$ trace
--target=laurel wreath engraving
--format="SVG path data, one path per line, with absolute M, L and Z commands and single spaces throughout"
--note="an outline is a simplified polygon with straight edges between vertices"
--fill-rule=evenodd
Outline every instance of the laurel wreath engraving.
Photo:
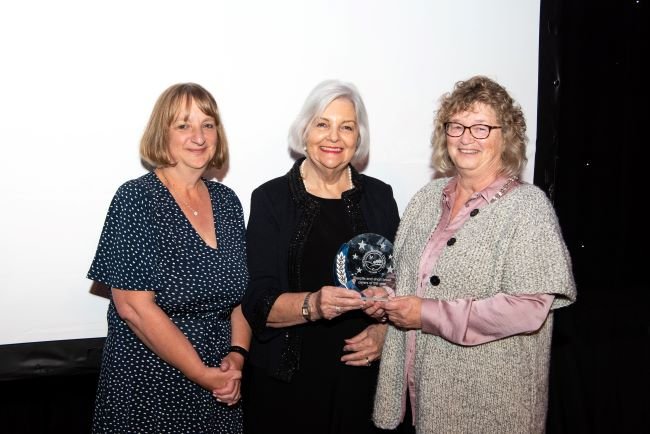
M 347 283 L 345 269 L 345 256 L 341 251 L 336 258 L 336 276 L 340 284 L 347 288 Z

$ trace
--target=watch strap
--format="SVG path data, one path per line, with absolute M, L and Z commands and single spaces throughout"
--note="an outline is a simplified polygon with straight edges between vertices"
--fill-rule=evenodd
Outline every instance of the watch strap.
M 309 292 L 305 297 L 302 306 L 301 313 L 304 319 L 308 321 L 311 321 L 311 310 L 309 304 L 309 300 L 313 292 Z

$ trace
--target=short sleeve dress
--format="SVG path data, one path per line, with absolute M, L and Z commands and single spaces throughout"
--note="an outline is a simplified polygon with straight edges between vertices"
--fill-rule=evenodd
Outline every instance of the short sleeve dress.
M 190 341 L 206 365 L 217 366 L 228 352 L 231 342 L 230 313 L 240 302 L 248 282 L 246 262 L 244 218 L 240 201 L 232 190 L 220 183 L 203 180 L 210 193 L 218 243 L 217 250 L 208 246 L 193 228 L 167 189 L 153 172 L 127 182 L 117 190 L 110 206 L 96 253 L 87 277 L 112 287 L 127 290 L 155 290 L 155 301 Z M 166 363 L 144 345 L 118 315 L 112 300 L 107 312 L 108 332 L 103 353 L 93 421 L 93 432 L 132 433 L 238 433 L 242 431 L 242 413 L 239 405 L 229 407 L 217 402 L 210 392 L 190 381 L 175 368 Z

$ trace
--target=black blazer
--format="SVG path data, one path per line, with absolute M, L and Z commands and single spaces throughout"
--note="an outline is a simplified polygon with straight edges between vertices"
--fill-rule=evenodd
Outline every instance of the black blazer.
M 319 210 L 319 203 L 307 193 L 300 177 L 299 168 L 304 158 L 297 161 L 286 175 L 266 182 L 253 191 L 247 231 L 248 268 L 250 275 L 250 282 L 242 303 L 243 312 L 253 331 L 253 338 L 251 343 L 249 363 L 266 370 L 268 375 L 288 382 L 298 366 L 300 350 L 300 335 L 294 331 L 296 326 L 283 328 L 271 328 L 266 326 L 268 315 L 278 296 L 286 292 L 302 292 L 301 275 L 302 251 L 312 223 Z M 393 242 L 399 221 L 398 209 L 390 186 L 374 178 L 360 174 L 352 167 L 352 180 L 355 188 L 343 193 L 342 197 L 352 220 L 354 233 L 374 232 L 380 234 Z

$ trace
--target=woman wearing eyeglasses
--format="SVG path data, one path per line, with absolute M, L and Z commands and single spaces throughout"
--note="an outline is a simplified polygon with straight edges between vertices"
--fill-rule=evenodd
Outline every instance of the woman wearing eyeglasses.
M 483 432 L 544 433 L 547 404 L 547 385 L 553 315 L 553 310 L 571 304 L 577 298 L 570 259 L 552 206 L 540 188 L 521 182 L 519 176 L 525 164 L 526 126 L 522 110 L 502 86 L 482 75 L 456 83 L 452 92 L 444 95 L 435 118 L 432 138 L 434 167 L 438 176 L 413 197 L 403 215 L 394 246 L 397 281 L 396 295 L 383 305 L 391 324 L 383 350 L 373 419 L 380 428 L 394 428 L 408 415 L 418 433 L 441 432 L 470 433 Z

